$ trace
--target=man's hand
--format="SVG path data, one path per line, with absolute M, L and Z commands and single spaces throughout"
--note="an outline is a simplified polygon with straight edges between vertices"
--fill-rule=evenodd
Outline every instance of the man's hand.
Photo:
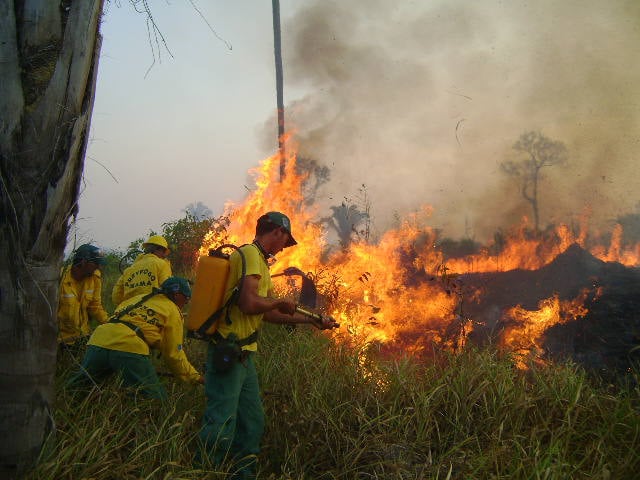
M 338 328 L 340 325 L 334 318 L 328 315 L 320 315 L 320 319 L 313 319 L 312 324 L 317 328 L 321 330 L 331 329 Z
M 275 309 L 277 309 L 280 313 L 288 315 L 294 315 L 296 308 L 296 303 L 286 299 L 278 299 L 275 305 Z

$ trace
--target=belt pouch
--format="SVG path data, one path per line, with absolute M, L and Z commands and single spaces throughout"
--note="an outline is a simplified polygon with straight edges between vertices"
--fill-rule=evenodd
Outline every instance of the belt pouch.
M 240 360 L 241 353 L 241 348 L 236 342 L 226 339 L 222 339 L 212 345 L 213 352 L 212 357 L 213 368 L 220 373 L 224 373 L 228 371 Z

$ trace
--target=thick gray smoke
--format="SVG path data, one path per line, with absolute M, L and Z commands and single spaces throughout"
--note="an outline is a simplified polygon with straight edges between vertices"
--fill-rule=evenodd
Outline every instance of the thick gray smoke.
M 483 241 L 498 228 L 512 225 L 531 212 L 514 183 L 500 172 L 499 163 L 514 156 L 513 144 L 523 132 L 537 129 L 550 139 L 564 142 L 569 152 L 569 165 L 545 169 L 540 193 L 542 226 L 551 222 L 571 222 L 587 208 L 592 210 L 592 223 L 605 225 L 619 215 L 633 211 L 639 202 L 637 161 L 640 150 L 640 3 L 636 0 L 439 1 L 319 0 L 309 3 L 282 26 L 287 127 L 296 127 L 302 154 L 331 167 L 332 180 L 322 195 L 327 204 L 336 204 L 366 185 L 378 231 L 388 227 L 394 214 L 403 214 L 425 204 L 434 206 L 433 225 L 451 236 L 469 235 Z

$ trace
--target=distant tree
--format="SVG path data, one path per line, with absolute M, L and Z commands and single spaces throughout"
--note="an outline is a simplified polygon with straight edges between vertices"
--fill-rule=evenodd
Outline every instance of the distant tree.
M 331 228 L 337 233 L 340 246 L 344 249 L 348 248 L 354 237 L 364 237 L 364 230 L 360 228 L 364 221 L 368 221 L 369 215 L 361 210 L 358 206 L 352 203 L 346 198 L 339 206 L 331 206 L 332 216 L 324 217 L 320 220 Z
M 623 231 L 624 244 L 635 244 L 640 242 L 640 204 L 637 204 L 635 208 L 635 212 L 626 214 L 618 217 L 616 220 L 621 226 Z
M 198 221 L 203 220 L 207 218 L 212 217 L 213 213 L 209 208 L 200 201 L 196 201 L 198 202 L 188 204 L 182 211 L 191 216 Z
M 358 190 L 356 197 L 357 204 L 361 212 L 361 228 L 355 231 L 359 238 L 367 242 L 371 241 L 371 203 L 366 186 L 363 182 Z
M 303 185 L 303 192 L 304 202 L 308 205 L 315 203 L 317 193 L 321 185 L 327 183 L 330 179 L 330 170 L 327 166 L 322 165 L 316 160 L 304 157 L 297 157 L 296 162 L 296 170 L 298 174 L 307 175 L 307 177 Z
M 513 147 L 521 157 L 517 159 L 505 161 L 500 164 L 502 172 L 518 181 L 521 193 L 525 200 L 530 203 L 533 212 L 535 232 L 539 233 L 539 183 L 542 178 L 541 168 L 565 164 L 568 156 L 567 150 L 564 144 L 558 141 L 552 141 L 541 133 L 536 131 L 523 133 Z

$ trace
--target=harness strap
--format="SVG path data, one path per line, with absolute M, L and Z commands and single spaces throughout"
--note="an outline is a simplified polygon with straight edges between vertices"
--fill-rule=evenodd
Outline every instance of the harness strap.
M 146 339 L 143 332 L 140 327 L 132 323 L 127 321 L 121 320 L 121 317 L 128 313 L 134 309 L 140 306 L 149 299 L 154 296 L 162 293 L 162 290 L 158 289 L 154 287 L 151 292 L 145 295 L 137 302 L 119 311 L 114 312 L 114 314 L 108 319 L 108 323 L 118 323 L 123 324 L 130 328 L 140 338 L 146 343 Z
M 108 323 L 118 323 L 123 324 L 132 330 L 133 330 L 136 335 L 146 343 L 146 339 L 143 332 L 140 327 L 130 322 L 114 318 L 110 319 Z
M 154 287 L 151 292 L 145 295 L 137 302 L 128 306 L 120 311 L 116 310 L 112 316 L 109 320 L 109 322 L 113 322 L 119 320 L 123 316 L 141 305 L 146 301 L 152 297 L 161 293 L 163 293 L 161 289 L 158 289 Z

